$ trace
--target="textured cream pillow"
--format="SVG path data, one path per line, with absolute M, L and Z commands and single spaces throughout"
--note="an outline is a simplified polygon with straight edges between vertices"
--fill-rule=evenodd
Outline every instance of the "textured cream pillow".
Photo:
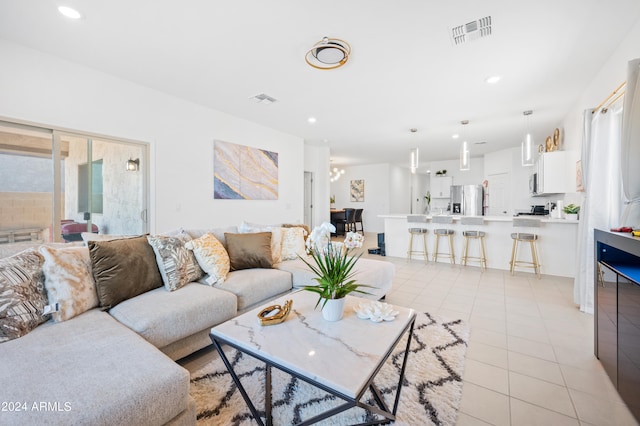
M 199 265 L 209 276 L 205 281 L 210 285 L 219 284 L 223 283 L 230 269 L 230 264 L 229 255 L 220 241 L 212 233 L 207 233 L 201 237 L 185 243 L 185 247 L 193 252 Z
M 304 229 L 299 227 L 293 228 L 281 228 L 282 232 L 282 246 L 281 257 L 283 261 L 297 259 L 299 254 L 301 256 L 306 256 L 306 250 L 304 236 Z
M 44 258 L 43 271 L 45 278 L 45 286 L 48 296 L 49 304 L 58 303 L 58 311 L 52 313 L 53 320 L 58 322 L 67 320 L 98 306 L 98 300 L 95 283 L 91 273 L 91 262 L 88 247 L 55 248 L 43 246 L 39 250 Z

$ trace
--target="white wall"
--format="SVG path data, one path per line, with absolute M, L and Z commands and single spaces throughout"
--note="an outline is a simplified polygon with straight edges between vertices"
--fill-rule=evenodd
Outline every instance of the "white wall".
M 388 213 L 397 214 L 405 214 L 409 212 L 411 208 L 411 182 L 412 176 L 408 168 L 393 165 L 389 165 L 388 173 L 389 185 L 389 206 Z
M 384 164 L 376 164 L 372 165 L 356 166 L 344 167 L 345 173 L 338 180 L 332 183 L 330 187 L 331 195 L 335 195 L 336 199 L 336 208 L 363 208 L 363 224 L 366 232 L 384 232 L 384 221 L 377 216 L 381 214 L 386 214 L 390 212 L 390 195 L 395 192 L 395 185 L 394 180 L 390 175 L 390 167 L 395 169 L 395 167 Z M 351 202 L 349 190 L 350 180 L 364 180 L 364 202 Z M 406 202 L 407 209 L 409 204 L 409 198 L 407 195 Z
M 4 40 L 0 40 L 0 56 L 3 62 L 0 70 L 0 116 L 58 127 L 151 143 L 151 232 L 160 232 L 179 227 L 199 227 L 233 225 L 243 220 L 261 223 L 286 222 L 301 222 L 303 217 L 303 193 L 304 145 L 301 139 L 224 113 L 203 107 L 180 99 Z M 272 201 L 213 200 L 213 143 L 215 139 L 261 148 L 279 153 L 279 199 Z
M 330 189 L 329 181 L 330 151 L 329 147 L 309 145 L 305 145 L 304 160 L 304 171 L 313 173 L 313 226 L 317 226 L 324 222 L 330 222 Z
M 470 160 L 470 170 L 464 171 L 459 170 L 460 166 L 459 159 L 451 160 L 435 161 L 431 162 L 429 167 L 431 172 L 430 176 L 434 177 L 436 172 L 442 170 L 447 170 L 446 176 L 452 177 L 452 185 L 459 185 L 482 184 L 484 177 L 484 162 L 483 157 L 472 157 Z M 431 205 L 431 209 L 446 209 L 449 203 L 449 199 L 440 199 L 432 198 Z
M 612 54 L 563 120 L 561 125 L 564 132 L 564 149 L 573 151 L 574 161 L 580 158 L 582 144 L 583 124 L 583 110 L 591 109 L 596 106 L 626 79 L 627 65 L 629 61 L 640 57 L 640 21 L 638 21 L 618 47 Z M 565 205 L 569 203 L 580 203 L 583 193 L 568 193 L 565 198 Z

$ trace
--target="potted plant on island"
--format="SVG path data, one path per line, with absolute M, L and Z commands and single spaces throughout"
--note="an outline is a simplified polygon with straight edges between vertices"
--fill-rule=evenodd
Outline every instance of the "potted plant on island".
M 324 320 L 337 321 L 342 318 L 344 309 L 345 296 L 351 293 L 370 294 L 359 288 L 372 286 L 355 283 L 353 268 L 362 254 L 355 256 L 348 256 L 353 249 L 362 247 L 364 237 L 357 233 L 351 232 L 347 233 L 344 243 L 338 243 L 332 242 L 330 237 L 331 233 L 336 231 L 335 227 L 329 223 L 325 222 L 323 224 L 315 228 L 307 239 L 306 245 L 311 254 L 314 265 L 301 256 L 302 261 L 315 273 L 318 285 L 304 286 L 304 290 L 316 293 L 320 296 L 315 306 L 321 305 Z
M 580 209 L 580 206 L 573 204 L 567 204 L 563 209 L 564 214 L 565 212 L 565 218 L 569 220 L 577 220 Z

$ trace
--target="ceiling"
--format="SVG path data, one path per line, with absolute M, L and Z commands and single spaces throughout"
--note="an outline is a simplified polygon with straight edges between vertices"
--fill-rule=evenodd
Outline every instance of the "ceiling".
M 22 1 L 0 0 L 0 37 L 79 63 L 139 84 L 303 138 L 307 144 L 329 145 L 333 164 L 344 165 L 390 162 L 408 166 L 410 148 L 419 147 L 421 161 L 457 159 L 460 143 L 450 136 L 460 131 L 460 120 L 470 120 L 464 134 L 471 144 L 471 156 L 518 146 L 525 127 L 522 111 L 533 110 L 532 123 L 537 141 L 542 142 L 560 123 L 599 70 L 640 17 L 639 0 L 554 0 L 520 1 L 508 0 L 396 1 L 362 0 L 311 2 L 307 0 L 239 0 L 235 1 L 191 0 L 181 2 L 162 0 L 114 0 Z M 328 71 L 314 69 L 304 62 L 305 52 L 324 36 L 348 40 L 353 52 L 345 67 Z M 450 28 L 490 15 L 493 35 L 459 45 L 451 43 Z M 82 20 L 72 21 L 59 14 L 56 8 L 60 3 L 73 7 L 83 14 Z M 278 100 L 268 106 L 249 100 L 262 92 Z M 503 77 L 497 85 L 486 84 L 485 78 L 495 75 Z M 308 117 L 316 117 L 317 123 L 309 124 Z

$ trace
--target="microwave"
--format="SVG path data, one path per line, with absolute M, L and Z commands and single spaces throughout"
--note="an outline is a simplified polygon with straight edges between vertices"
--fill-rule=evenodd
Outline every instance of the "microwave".
M 529 193 L 532 195 L 536 195 L 538 191 L 538 174 L 534 173 L 530 175 L 529 180 Z

